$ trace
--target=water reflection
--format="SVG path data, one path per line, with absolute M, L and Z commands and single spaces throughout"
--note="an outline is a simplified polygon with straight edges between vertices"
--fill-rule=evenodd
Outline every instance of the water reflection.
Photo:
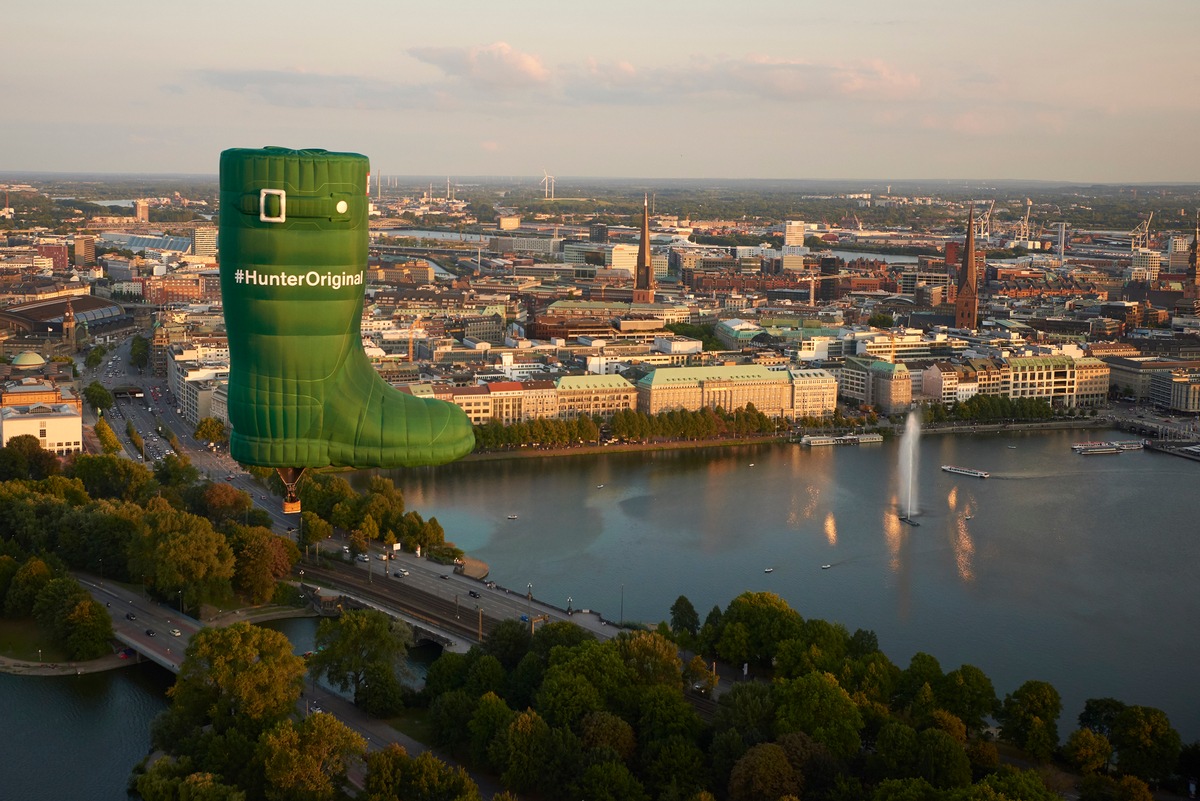
M 824 529 L 827 542 L 831 546 L 836 546 L 838 537 L 837 532 L 837 528 L 834 513 L 831 511 L 826 514 Z
M 975 548 L 970 534 L 968 521 L 964 516 L 955 520 L 956 533 L 952 544 L 957 569 L 959 576 L 964 582 L 969 583 L 975 579 L 972 564 Z
M 947 496 L 947 503 L 948 507 L 951 511 L 955 510 L 957 503 L 957 496 L 958 490 L 957 486 L 952 487 Z

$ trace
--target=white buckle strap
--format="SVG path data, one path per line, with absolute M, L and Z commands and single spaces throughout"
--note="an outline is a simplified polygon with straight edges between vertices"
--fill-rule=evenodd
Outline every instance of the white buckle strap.
M 286 190 L 262 188 L 259 194 L 259 219 L 262 222 L 275 223 L 282 223 L 286 221 Z M 266 198 L 271 195 L 279 196 L 279 212 L 278 216 L 271 216 L 266 213 Z

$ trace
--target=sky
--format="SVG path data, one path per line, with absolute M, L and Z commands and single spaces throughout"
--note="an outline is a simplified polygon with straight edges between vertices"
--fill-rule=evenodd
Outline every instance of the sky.
M 316 147 L 365 153 L 377 174 L 446 176 L 683 178 L 742 179 L 1028 179 L 1111 183 L 1200 182 L 1200 3 L 1195 0 L 991 0 L 827 0 L 653 1 L 299 0 L 206 0 L 202 2 L 24 0 L 5 5 L 0 50 L 0 171 L 216 173 L 220 150 L 231 147 Z

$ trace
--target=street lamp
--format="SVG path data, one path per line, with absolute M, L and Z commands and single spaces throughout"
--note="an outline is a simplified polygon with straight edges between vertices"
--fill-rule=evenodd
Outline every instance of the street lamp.
M 179 600 L 179 606 L 180 614 L 183 614 L 182 591 L 180 589 L 177 593 Z
M 573 600 L 571 596 L 568 596 L 567 601 L 567 614 L 570 615 L 572 614 L 572 606 Z
M 304 570 L 300 569 L 299 571 L 301 590 L 303 593 L 304 585 Z
M 531 611 L 532 591 L 533 586 L 531 582 L 527 586 L 527 615 L 531 617 L 532 613 Z
M 624 617 L 623 611 L 624 599 L 624 585 L 622 582 L 621 586 L 620 605 L 620 617 L 618 623 L 623 623 Z

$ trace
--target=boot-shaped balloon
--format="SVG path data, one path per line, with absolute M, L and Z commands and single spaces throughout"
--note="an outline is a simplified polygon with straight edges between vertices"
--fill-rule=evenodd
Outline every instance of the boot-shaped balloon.
M 353 153 L 267 148 L 225 150 L 220 161 L 220 275 L 230 355 L 228 409 L 232 430 L 230 454 L 240 462 L 267 467 L 391 467 L 436 464 L 452 461 L 472 451 L 473 430 L 463 411 L 453 404 L 415 397 L 391 387 L 373 369 L 362 348 L 360 332 L 368 238 L 368 159 Z

